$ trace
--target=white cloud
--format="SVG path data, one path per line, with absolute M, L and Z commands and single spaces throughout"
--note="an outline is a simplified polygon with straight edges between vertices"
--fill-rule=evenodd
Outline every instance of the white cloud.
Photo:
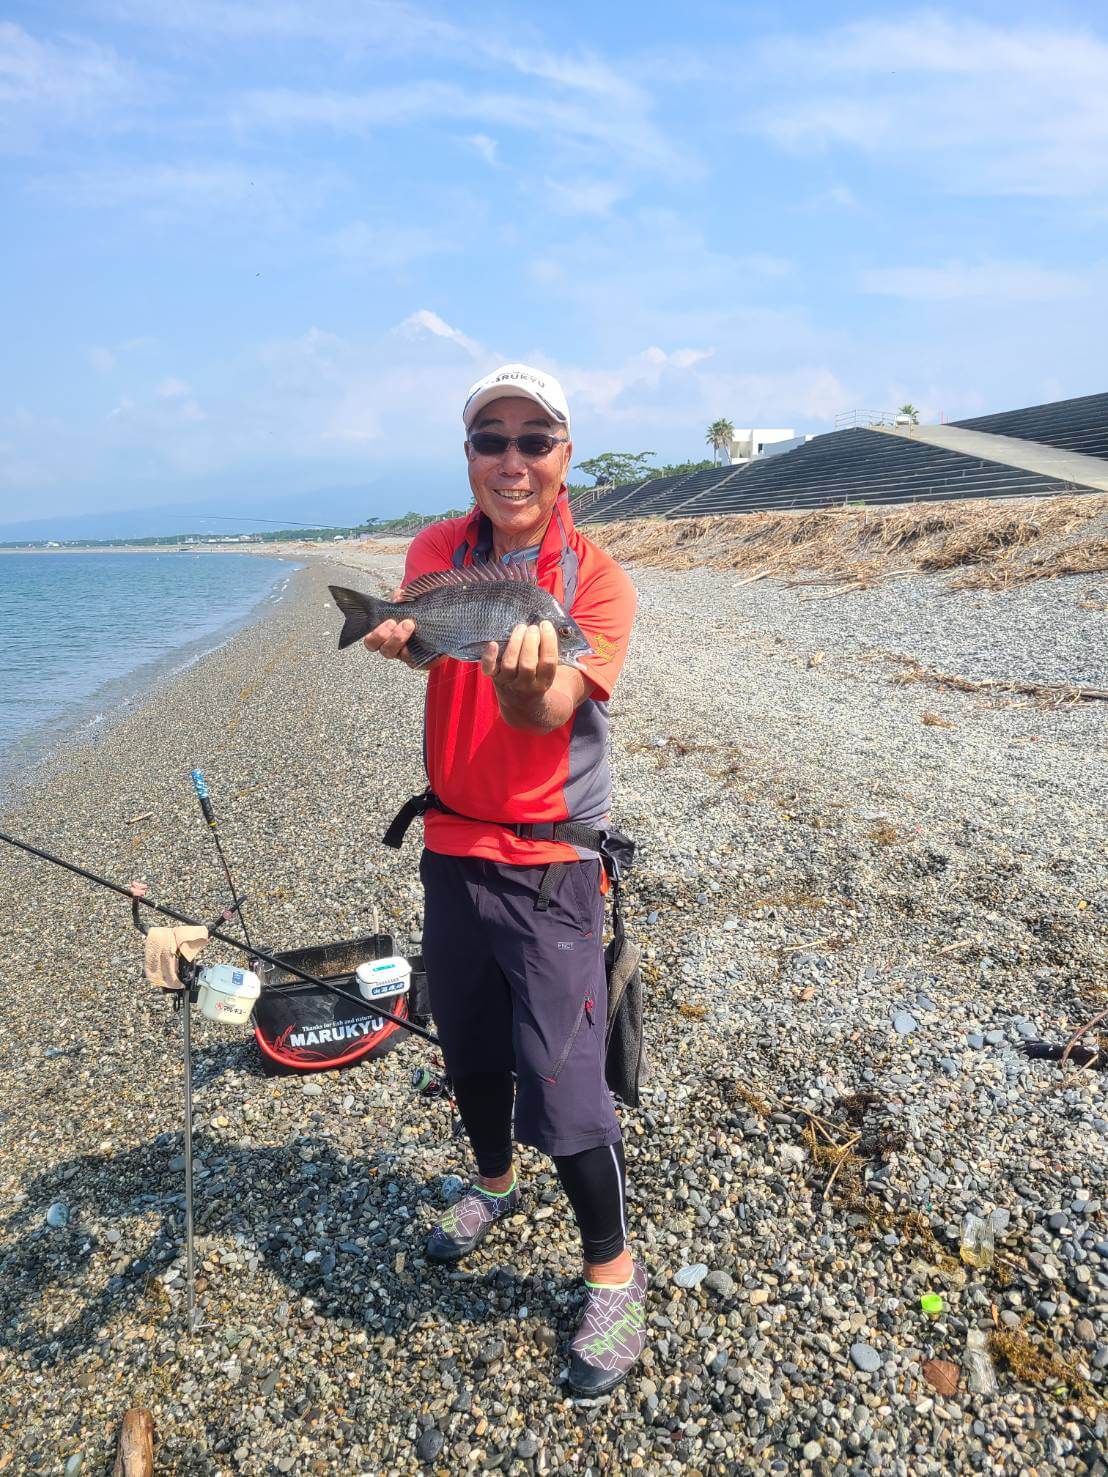
M 176 377 L 167 377 L 160 382 L 156 390 L 157 396 L 162 399 L 175 399 L 187 396 L 191 393 L 188 384 Z
M 490 166 L 498 166 L 500 161 L 497 156 L 498 146 L 496 139 L 482 133 L 476 133 L 465 137 L 464 141 Z
M 241 220 L 248 227 L 293 219 L 312 209 L 345 183 L 334 170 L 315 171 L 310 179 L 301 179 L 280 171 L 221 161 L 196 160 L 161 164 L 118 163 L 68 174 L 39 177 L 34 189 L 66 203 L 101 209 L 132 208 L 153 219 L 197 221 L 215 215 Z
M 817 192 L 810 197 L 805 204 L 812 210 L 842 209 L 847 210 L 856 208 L 859 203 L 854 191 L 848 186 L 840 183 L 832 185 L 825 189 Z
M 992 23 L 928 10 L 890 20 L 865 20 L 823 32 L 773 38 L 755 52 L 755 66 L 768 90 L 768 100 L 752 106 L 747 123 L 793 153 L 851 149 L 877 159 L 907 178 L 926 177 L 933 186 L 955 193 L 1078 196 L 1102 192 L 1108 185 L 1108 42 L 1078 27 Z
M 423 121 L 460 121 L 480 124 L 484 133 L 496 127 L 539 137 L 545 152 L 573 149 L 627 167 L 677 176 L 695 172 L 695 166 L 651 120 L 649 100 L 644 96 L 599 106 L 594 97 L 563 88 L 513 90 L 506 86 L 480 86 L 421 79 L 404 85 L 355 92 L 303 91 L 286 88 L 257 89 L 244 94 L 233 111 L 233 124 L 249 132 L 272 130 L 291 132 L 313 127 L 360 135 L 388 128 L 409 127 Z
M 543 203 L 564 214 L 606 216 L 627 193 L 627 187 L 612 181 L 582 179 L 561 181 L 548 177 L 543 180 Z M 521 182 L 520 189 L 528 193 L 533 193 L 533 185 Z
M 411 338 L 418 338 L 423 335 L 428 335 L 455 343 L 468 354 L 476 356 L 486 352 L 480 344 L 446 322 L 437 313 L 427 309 L 419 309 L 407 317 L 398 327 L 396 332 Z
M 918 301 L 952 301 L 973 299 L 1017 302 L 1046 301 L 1077 297 L 1091 292 L 1093 285 L 1075 273 L 1045 268 L 1031 263 L 990 261 L 974 264 L 955 262 L 938 265 L 872 269 L 860 273 L 859 284 L 863 292 Z
M 13 22 L 0 22 L 0 150 L 30 147 L 40 132 L 105 116 L 144 93 L 134 69 L 109 48 L 79 39 L 41 40 Z
M 417 261 L 431 256 L 458 251 L 461 247 L 458 239 L 442 226 L 436 229 L 401 225 L 377 224 L 358 220 L 325 238 L 325 246 L 334 255 L 353 267 L 371 271 L 401 271 Z

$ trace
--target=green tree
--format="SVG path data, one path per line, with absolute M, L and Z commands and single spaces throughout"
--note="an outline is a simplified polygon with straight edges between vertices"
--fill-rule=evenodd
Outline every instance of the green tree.
M 718 463 L 720 452 L 727 449 L 734 437 L 734 427 L 732 422 L 725 418 L 720 418 L 711 423 L 707 429 L 705 439 L 714 450 L 714 460 Z
M 917 425 L 919 421 L 919 411 L 914 405 L 909 402 L 898 408 L 897 414 L 908 417 L 912 425 Z
M 648 475 L 651 470 L 646 465 L 647 461 L 654 456 L 654 452 L 635 453 L 605 452 L 574 465 L 593 480 L 595 486 L 612 485 L 638 480 Z

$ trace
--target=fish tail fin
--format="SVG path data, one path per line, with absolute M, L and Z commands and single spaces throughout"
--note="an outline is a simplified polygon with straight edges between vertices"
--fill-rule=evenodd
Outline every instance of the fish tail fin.
M 344 587 L 329 586 L 330 591 L 345 619 L 338 643 L 340 650 L 359 640 L 387 618 L 390 603 Z

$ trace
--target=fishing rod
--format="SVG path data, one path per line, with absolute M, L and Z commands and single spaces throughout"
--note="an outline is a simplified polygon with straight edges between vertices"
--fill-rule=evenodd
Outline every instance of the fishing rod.
M 194 918 L 163 903 L 158 903 L 147 897 L 136 898 L 130 889 L 0 830 L 0 840 L 35 857 L 46 861 L 126 898 L 133 906 L 145 907 L 185 925 L 207 928 L 209 936 L 229 945 L 237 951 L 243 951 L 243 941 L 214 927 L 209 928 Z M 374 1002 L 368 1002 L 361 996 L 341 988 L 332 980 L 314 975 L 256 947 L 252 947 L 251 953 L 263 962 L 284 971 L 303 982 L 323 988 L 363 1008 L 368 1004 L 373 1014 L 389 1021 L 441 1049 L 440 1042 L 434 1033 L 406 1018 L 396 1015 Z
M 216 849 L 231 895 L 233 912 L 237 914 L 248 948 L 253 952 L 254 947 L 251 941 L 248 927 L 242 910 L 242 906 L 219 835 L 218 825 L 203 772 L 198 768 L 191 770 L 191 779 L 199 801 L 204 818 L 210 830 Z

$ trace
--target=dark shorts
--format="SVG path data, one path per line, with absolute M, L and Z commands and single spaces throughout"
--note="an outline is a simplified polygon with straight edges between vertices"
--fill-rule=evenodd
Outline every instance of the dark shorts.
M 423 947 L 432 1012 L 449 1074 L 454 1077 L 508 1070 L 516 1072 L 515 1138 L 550 1155 L 564 1156 L 620 1141 L 621 1134 L 603 1071 L 607 996 L 603 957 L 604 899 L 599 890 L 599 861 L 569 863 L 554 885 L 547 911 L 534 908 L 545 867 L 522 867 L 473 858 L 460 858 L 423 850 L 420 869 L 425 892 Z

